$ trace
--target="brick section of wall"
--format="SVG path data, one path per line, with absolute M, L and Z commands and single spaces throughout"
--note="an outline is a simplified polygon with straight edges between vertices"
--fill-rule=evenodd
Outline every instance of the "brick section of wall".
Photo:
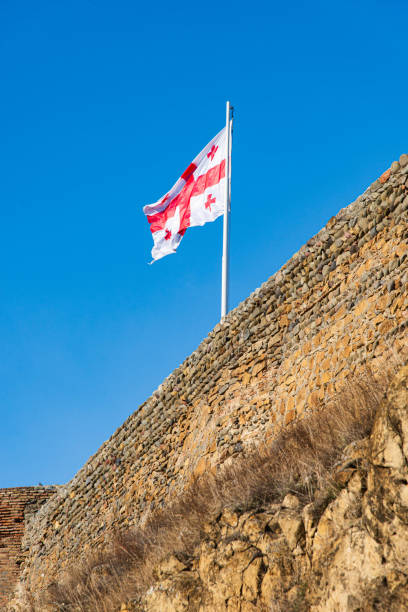
M 20 566 L 23 561 L 27 551 L 23 551 L 21 545 L 23 536 L 25 521 L 29 516 L 36 512 L 43 503 L 54 493 L 55 489 L 51 487 L 20 487 L 14 488 L 0 489 L 0 609 L 4 609 L 8 600 L 13 591 L 20 573 Z
M 217 325 L 199 347 L 113 435 L 85 465 L 68 485 L 60 488 L 32 519 L 27 529 L 25 543 L 30 549 L 21 582 L 38 592 L 89 549 L 104 544 L 111 527 L 127 527 L 141 522 L 153 508 L 165 504 L 195 475 L 214 468 L 249 445 L 275 435 L 278 429 L 328 399 L 349 375 L 356 373 L 368 362 L 373 369 L 382 367 L 385 358 L 407 352 L 408 294 L 408 156 L 404 155 L 357 200 L 341 211 L 280 270 Z

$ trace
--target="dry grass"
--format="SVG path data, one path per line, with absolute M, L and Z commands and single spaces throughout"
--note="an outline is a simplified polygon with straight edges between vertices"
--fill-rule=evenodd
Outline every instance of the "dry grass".
M 152 515 L 144 527 L 116 535 L 110 551 L 98 553 L 85 561 L 81 568 L 74 568 L 64 583 L 51 585 L 47 597 L 55 610 L 106 612 L 120 609 L 121 602 L 135 599 L 156 581 L 155 571 L 159 562 L 171 553 L 185 559 L 192 556 L 195 547 L 203 536 L 205 523 L 214 518 L 226 507 L 236 510 L 262 507 L 269 503 L 280 501 L 287 492 L 294 492 L 306 503 L 312 500 L 317 490 L 326 488 L 331 484 L 333 468 L 347 445 L 368 435 L 372 426 L 374 415 L 383 398 L 390 376 L 386 375 L 380 380 L 367 371 L 365 375 L 353 380 L 328 404 L 313 414 L 285 428 L 273 442 L 251 450 L 220 469 L 217 475 L 208 474 L 195 481 L 183 494 L 170 505 Z

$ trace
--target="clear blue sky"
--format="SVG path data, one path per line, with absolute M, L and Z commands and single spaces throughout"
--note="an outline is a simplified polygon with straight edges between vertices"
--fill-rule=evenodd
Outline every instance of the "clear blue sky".
M 337 211 L 357 197 L 400 154 L 407 151 L 408 50 L 407 43 L 408 6 L 406 0 L 367 0 L 267 2 L 171 2 L 141 3 L 121 0 L 21 1 L 2 0 L 0 6 L 1 91 L 0 188 L 0 424 L 0 486 L 65 483 L 129 415 L 199 343 L 219 320 L 222 221 L 188 230 L 177 253 L 149 266 L 152 239 L 141 208 L 165 193 L 196 154 L 224 125 L 226 100 L 230 98 L 236 109 L 233 155 L 231 266 L 231 303 L 233 307 L 271 275 Z

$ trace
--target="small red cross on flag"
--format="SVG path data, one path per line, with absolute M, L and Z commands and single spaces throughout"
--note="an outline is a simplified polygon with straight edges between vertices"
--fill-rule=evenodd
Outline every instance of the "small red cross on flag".
M 144 207 L 144 212 L 147 217 L 153 237 L 154 245 L 152 251 L 153 261 L 175 252 L 185 232 L 189 227 L 198 226 L 213 221 L 224 213 L 224 207 L 226 195 L 226 149 L 227 143 L 226 128 L 223 128 L 199 154 L 187 168 L 169 192 L 155 203 Z
M 205 208 L 208 208 L 211 212 L 211 204 L 212 204 L 216 202 L 216 198 L 212 198 L 212 194 L 208 194 L 207 199 L 205 203 Z

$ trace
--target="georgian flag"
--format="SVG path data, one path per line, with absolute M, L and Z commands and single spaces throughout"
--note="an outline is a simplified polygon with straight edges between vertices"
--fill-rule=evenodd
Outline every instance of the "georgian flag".
M 226 139 L 226 128 L 223 128 L 199 154 L 187 168 L 169 192 L 156 203 L 144 206 L 143 210 L 148 220 L 153 237 L 154 245 L 152 252 L 153 260 L 157 260 L 169 254 L 175 253 L 178 246 L 187 228 L 204 224 L 213 221 L 224 213 L 225 195 Z

